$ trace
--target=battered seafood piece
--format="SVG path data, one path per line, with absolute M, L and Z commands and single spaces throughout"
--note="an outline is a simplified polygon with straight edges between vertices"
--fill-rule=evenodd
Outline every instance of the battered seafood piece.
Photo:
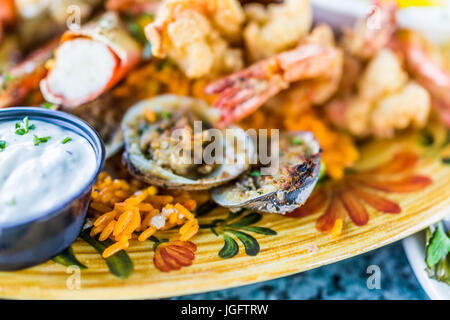
M 248 23 L 244 30 L 244 38 L 247 51 L 251 61 L 255 61 L 266 58 L 285 50 L 295 47 L 299 42 L 302 37 L 306 36 L 310 29 L 312 24 L 312 11 L 308 0 L 286 0 L 281 3 L 270 4 L 266 6 L 259 3 L 253 3 L 245 6 L 244 9 L 248 19 Z
M 394 136 L 396 130 L 402 130 L 409 127 L 420 128 L 425 127 L 432 105 L 439 111 L 447 109 L 441 106 L 447 103 L 431 103 L 431 99 L 442 102 L 446 100 L 441 93 L 449 90 L 431 90 L 435 88 L 450 88 L 450 82 L 445 83 L 441 81 L 447 73 L 435 63 L 424 53 L 424 48 L 419 46 L 417 41 L 406 41 L 409 37 L 398 37 L 403 31 L 396 31 L 396 5 L 386 5 L 378 8 L 376 13 L 383 23 L 379 28 L 369 28 L 371 15 L 357 24 L 354 30 L 345 32 L 343 42 L 345 53 L 344 74 L 349 76 L 344 77 L 334 100 L 326 106 L 325 110 L 331 122 L 342 129 L 348 130 L 352 135 L 361 138 L 371 136 L 379 138 L 389 138 Z M 445 120 L 445 112 L 440 112 L 441 116 Z M 407 69 L 403 62 L 406 62 Z
M 353 135 L 359 137 L 373 136 L 380 138 L 388 138 L 393 136 L 396 130 L 402 130 L 410 126 L 421 128 L 426 124 L 431 107 L 429 94 L 424 88 L 414 81 L 408 79 L 408 75 L 402 67 L 400 61 L 390 49 L 382 49 L 369 63 L 358 81 L 356 94 L 332 101 L 326 108 L 327 113 L 331 121 L 336 125 L 347 130 Z
M 450 73 L 445 67 L 442 62 L 441 52 L 436 48 L 426 39 L 416 32 L 408 30 L 400 30 L 395 35 L 392 45 L 402 56 L 406 63 L 406 68 L 412 75 L 423 87 L 427 89 L 431 96 L 432 100 L 432 105 L 437 114 L 446 125 L 450 128 Z
M 221 206 L 235 209 L 240 208 L 246 208 L 263 212 L 283 214 L 292 211 L 303 204 L 310 195 L 316 184 L 319 176 L 321 153 L 320 147 L 318 142 L 310 132 L 285 132 L 280 135 L 279 151 L 280 149 L 279 167 L 278 171 L 272 175 L 262 175 L 259 168 L 255 167 L 239 178 L 237 182 L 213 189 L 212 194 L 212 199 Z
M 233 138 L 218 139 L 211 130 L 218 117 L 217 110 L 211 108 L 203 101 L 175 95 L 162 95 L 155 98 L 143 101 L 128 110 L 122 121 L 122 129 L 124 134 L 126 151 L 123 159 L 130 173 L 137 178 L 145 182 L 171 189 L 199 190 L 208 189 L 225 183 L 237 177 L 248 168 L 247 153 L 247 145 L 252 151 L 252 146 L 245 133 L 242 129 L 235 127 L 230 127 L 233 131 Z M 215 146 L 219 147 L 224 152 L 219 162 L 206 160 L 203 156 L 203 149 Z M 226 136 L 225 132 L 221 131 L 222 137 Z M 234 139 L 238 142 L 236 147 Z M 200 124 L 201 130 L 197 129 Z
M 146 27 L 145 31 L 147 37 L 152 44 L 152 55 L 159 58 L 168 57 L 175 61 L 178 65 L 189 78 L 198 78 L 206 75 L 237 71 L 243 67 L 242 54 L 240 50 L 231 48 L 227 41 L 233 41 L 239 39 L 240 29 L 245 17 L 242 7 L 237 0 L 164 0 L 159 9 L 155 21 Z
M 55 58 L 50 65 L 50 69 L 46 78 L 41 81 L 40 85 L 41 91 L 47 101 L 67 107 L 75 107 L 95 99 L 112 87 L 140 62 L 142 48 L 122 27 L 118 16 L 114 13 L 106 13 L 98 19 L 84 26 L 79 31 L 67 31 L 63 36 L 55 54 Z

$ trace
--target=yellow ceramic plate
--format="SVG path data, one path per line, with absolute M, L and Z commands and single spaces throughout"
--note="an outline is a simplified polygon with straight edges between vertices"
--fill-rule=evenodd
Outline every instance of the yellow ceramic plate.
M 417 134 L 406 134 L 392 141 L 377 142 L 364 147 L 360 164 L 340 182 L 323 182 L 303 208 L 287 217 L 246 212 L 232 214 L 220 208 L 204 213 L 198 218 L 203 227 L 192 243 L 164 242 L 171 236 L 170 232 L 158 233 L 156 238 L 143 243 L 132 242 L 128 251 L 105 261 L 94 247 L 101 251 L 97 243 L 86 235 L 73 244 L 73 255 L 68 252 L 56 260 L 22 271 L 0 273 L 0 296 L 12 298 L 63 299 L 137 299 L 175 296 L 239 286 L 284 276 L 318 267 L 372 250 L 412 234 L 438 221 L 448 214 L 450 202 L 450 133 L 443 128 L 435 127 Z

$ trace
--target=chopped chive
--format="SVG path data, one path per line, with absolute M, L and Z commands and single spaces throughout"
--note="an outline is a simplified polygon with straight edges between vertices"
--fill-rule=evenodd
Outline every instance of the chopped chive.
M 15 125 L 15 134 L 19 135 L 23 135 L 28 133 L 30 130 L 34 130 L 35 129 L 35 125 L 33 123 L 30 127 L 28 115 L 27 117 L 26 117 L 21 121 L 23 122 L 17 122 Z
M 17 199 L 13 198 L 8 202 L 7 201 L 7 205 L 10 206 L 16 205 L 16 200 Z
M 48 102 L 43 102 L 41 106 L 44 108 L 49 109 L 55 109 L 56 107 L 56 105 L 52 103 Z
M 256 170 L 252 172 L 251 173 L 250 175 L 254 177 L 258 177 L 261 176 L 261 172 L 257 170 Z
M 0 140 L 0 151 L 3 151 L 6 147 L 6 141 L 4 140 Z
M 68 142 L 72 140 L 70 137 L 66 137 L 62 142 L 62 144 L 66 144 Z
M 293 137 L 292 142 L 293 145 L 299 145 L 303 144 L 303 140 L 297 137 Z
M 46 143 L 51 137 L 49 136 L 43 137 L 39 137 L 35 135 L 34 136 L 34 145 L 37 146 L 42 143 Z
M 162 118 L 165 119 L 170 119 L 172 115 L 170 112 L 165 112 L 163 113 L 162 114 Z
M 23 129 L 22 128 L 18 129 L 15 131 L 15 134 L 19 135 L 23 135 L 27 132 Z

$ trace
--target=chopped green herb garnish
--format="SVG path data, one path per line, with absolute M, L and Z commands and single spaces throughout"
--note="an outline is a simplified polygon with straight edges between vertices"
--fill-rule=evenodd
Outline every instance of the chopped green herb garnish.
M 13 198 L 8 202 L 7 201 L 7 205 L 10 206 L 16 205 L 16 200 L 17 199 Z
M 29 133 L 30 130 L 34 130 L 35 129 L 35 125 L 33 123 L 30 127 L 28 116 L 21 121 L 23 122 L 17 122 L 15 125 L 15 134 L 19 135 L 23 135 Z
M 297 137 L 294 137 L 292 140 L 292 144 L 295 145 L 299 145 L 303 144 L 303 140 Z
M 21 127 L 20 129 L 18 129 L 14 132 L 18 135 L 23 135 L 27 132 L 23 129 Z
M 0 140 L 0 151 L 3 151 L 6 147 L 6 141 L 4 140 Z
M 165 119 L 170 119 L 172 115 L 170 112 L 165 112 L 163 113 L 162 114 L 162 118 Z
M 62 144 L 66 144 L 68 142 L 72 140 L 70 137 L 66 137 L 62 142 Z
M 44 108 L 49 109 L 56 109 L 57 106 L 54 104 L 49 102 L 45 102 L 40 105 Z
M 251 173 L 250 175 L 254 177 L 258 177 L 261 176 L 261 172 L 257 170 L 256 170 L 252 172 Z
M 3 78 L 5 82 L 6 83 L 12 81 L 14 78 L 11 74 L 7 73 L 5 73 L 3 77 Z
M 51 137 L 49 136 L 43 137 L 39 137 L 35 135 L 34 136 L 34 145 L 37 146 L 42 143 L 46 143 Z

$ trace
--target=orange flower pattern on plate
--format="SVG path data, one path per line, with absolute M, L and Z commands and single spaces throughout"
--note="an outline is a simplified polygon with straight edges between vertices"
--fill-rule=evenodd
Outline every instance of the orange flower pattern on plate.
M 163 272 L 169 272 L 174 270 L 178 270 L 184 267 L 192 265 L 195 258 L 195 253 L 197 249 L 196 245 L 189 241 L 173 241 L 159 244 L 155 251 L 153 261 L 156 268 Z
M 375 191 L 387 193 L 408 193 L 422 190 L 432 183 L 431 178 L 421 175 L 417 175 L 412 172 L 419 159 L 418 155 L 410 151 L 401 151 L 396 154 L 388 162 L 373 169 L 348 174 L 341 181 L 332 181 L 317 189 L 304 205 L 286 216 L 291 217 L 304 217 L 318 212 L 328 202 L 328 206 L 316 222 L 316 228 L 320 231 L 336 236 L 341 234 L 347 215 L 355 225 L 362 226 L 369 222 L 369 214 L 366 208 L 366 204 L 379 212 L 390 214 L 397 214 L 402 211 L 399 204 L 380 195 Z

